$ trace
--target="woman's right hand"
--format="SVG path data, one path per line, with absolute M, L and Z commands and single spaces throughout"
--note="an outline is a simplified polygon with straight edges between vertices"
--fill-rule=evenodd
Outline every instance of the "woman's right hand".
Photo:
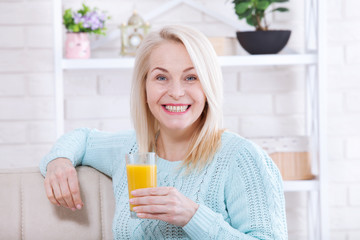
M 45 188 L 46 194 L 50 202 L 56 205 L 61 206 L 72 209 L 74 211 L 77 209 L 81 209 L 83 205 L 81 198 L 80 193 L 79 183 L 76 170 L 69 159 L 65 158 L 58 158 L 51 161 L 47 166 L 47 171 L 44 184 L 45 184 Z

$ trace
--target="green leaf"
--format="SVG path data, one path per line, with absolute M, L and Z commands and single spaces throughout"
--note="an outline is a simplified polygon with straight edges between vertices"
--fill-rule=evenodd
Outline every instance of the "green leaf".
M 282 12 L 286 12 L 290 10 L 287 8 L 280 7 L 272 10 L 273 12 L 277 11 Z
M 72 24 L 74 24 L 74 19 L 73 21 L 71 9 L 67 9 L 66 11 L 65 9 L 65 12 L 63 16 L 63 22 L 67 30 L 68 29 L 70 28 L 68 27 Z
M 237 5 L 238 4 L 248 2 L 249 3 L 252 1 L 250 0 L 233 0 L 233 3 Z
M 235 6 L 235 10 L 237 14 L 241 14 L 245 13 L 245 12 L 248 8 L 250 3 L 248 2 L 244 2 L 239 4 L 238 4 Z
M 252 9 L 248 8 L 250 9 L 248 9 L 242 14 L 237 14 L 240 20 L 241 19 L 246 18 L 251 15 L 252 11 Z
M 80 32 L 80 29 L 78 25 L 76 24 L 77 25 L 73 24 L 69 26 L 69 30 L 72 32 Z
M 252 26 L 256 26 L 256 18 L 252 15 L 251 15 L 247 17 L 246 20 L 247 23 Z
M 263 10 L 265 10 L 269 7 L 270 3 L 269 1 L 259 1 L 256 7 L 256 9 Z

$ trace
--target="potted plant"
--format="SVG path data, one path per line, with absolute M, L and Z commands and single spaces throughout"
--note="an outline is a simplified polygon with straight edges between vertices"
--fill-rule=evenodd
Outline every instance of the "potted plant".
M 290 37 L 291 31 L 287 30 L 269 30 L 268 24 L 266 20 L 266 14 L 272 12 L 285 12 L 289 9 L 282 7 L 280 7 L 269 10 L 267 9 L 274 3 L 281 3 L 288 2 L 288 0 L 233 0 L 235 12 L 240 19 L 246 19 L 247 24 L 254 27 L 256 31 L 237 31 L 237 37 L 241 45 L 245 50 L 251 54 L 273 54 L 277 53 L 282 50 L 287 43 Z
M 78 58 L 85 59 L 90 57 L 90 42 L 88 34 L 92 33 L 94 34 L 105 35 L 106 30 L 105 25 L 106 20 L 109 19 L 104 12 L 100 12 L 96 9 L 91 9 L 83 3 L 81 9 L 75 12 L 70 8 L 65 10 L 63 17 L 63 23 L 67 29 L 65 47 L 65 54 L 66 58 Z

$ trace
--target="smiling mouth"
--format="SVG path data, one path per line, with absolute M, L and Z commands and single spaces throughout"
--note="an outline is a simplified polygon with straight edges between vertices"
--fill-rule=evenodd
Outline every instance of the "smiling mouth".
M 172 106 L 174 105 L 163 105 L 163 106 L 167 111 L 177 113 L 185 112 L 189 109 L 191 105 L 174 106 Z

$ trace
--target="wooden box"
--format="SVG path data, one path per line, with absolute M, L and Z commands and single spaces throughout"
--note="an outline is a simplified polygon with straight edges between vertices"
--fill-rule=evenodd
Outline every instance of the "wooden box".
M 236 55 L 237 50 L 236 48 L 238 44 L 236 38 L 226 37 L 208 37 L 208 38 L 213 46 L 216 53 L 219 56 Z
M 272 138 L 263 138 L 251 139 L 265 150 L 266 150 L 275 163 L 278 167 L 284 180 L 306 180 L 313 179 L 314 177 L 311 170 L 311 158 L 308 145 L 308 139 L 305 137 L 276 137 Z

